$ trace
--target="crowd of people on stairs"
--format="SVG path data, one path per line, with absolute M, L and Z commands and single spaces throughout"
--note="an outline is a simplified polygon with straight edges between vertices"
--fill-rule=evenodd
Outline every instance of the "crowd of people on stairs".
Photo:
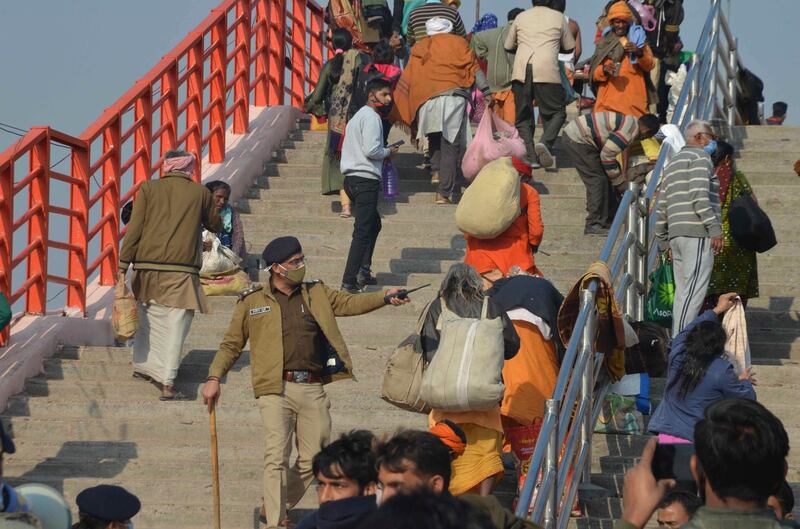
M 691 121 L 683 131 L 665 123 L 670 107 L 668 73 L 693 67 L 679 35 L 683 0 L 614 0 L 600 6 L 592 56 L 581 61 L 589 40 L 569 15 L 566 0 L 538 0 L 507 12 L 504 26 L 489 12 L 468 32 L 454 0 L 331 0 L 326 8 L 330 56 L 303 107 L 327 133 L 322 156 L 321 193 L 340 196 L 342 218 L 353 218 L 353 231 L 339 290 L 306 275 L 306 256 L 300 239 L 290 234 L 268 242 L 259 256 L 266 281 L 236 290 L 238 301 L 200 393 L 210 413 L 219 401 L 224 380 L 249 343 L 252 388 L 261 417 L 265 447 L 260 522 L 269 528 L 294 527 L 289 515 L 313 483 L 320 506 L 296 528 L 532 528 L 536 525 L 505 510 L 491 494 L 509 466 L 521 477 L 538 436 L 580 308 L 579 292 L 589 280 L 597 281 L 598 352 L 606 353 L 599 379 L 617 381 L 624 373 L 631 323 L 617 305 L 609 266 L 595 262 L 564 299 L 535 258 L 546 239 L 536 176 L 574 167 L 586 190 L 585 236 L 607 236 L 623 193 L 649 181 L 661 148 L 668 152 L 659 187 L 654 237 L 674 273 L 670 336 L 665 393 L 647 428 L 655 435 L 626 477 L 620 529 L 644 527 L 656 512 L 660 527 L 780 527 L 789 523 L 794 502 L 787 481 L 788 434 L 780 420 L 756 400 L 754 372 L 730 361 L 728 316 L 759 296 L 756 248 L 744 241 L 731 220 L 741 198 L 758 205 L 752 186 L 736 165 L 736 151 L 708 121 Z M 128 224 L 119 255 L 118 280 L 124 286 L 128 271 L 139 323 L 132 341 L 132 376 L 158 386 L 162 402 L 188 398 L 178 389 L 181 354 L 195 311 L 207 312 L 206 286 L 255 269 L 228 182 L 194 183 L 194 155 L 175 150 L 165 152 L 161 179 L 142 183 L 134 201 L 123 208 L 123 221 Z M 463 262 L 453 264 L 419 316 L 419 333 L 392 354 L 385 376 L 410 354 L 416 367 L 399 375 L 408 388 L 408 402 L 386 401 L 427 414 L 430 431 L 404 430 L 380 439 L 370 431 L 352 431 L 331 442 L 332 422 L 326 384 L 355 377 L 354 363 L 336 319 L 410 303 L 408 287 L 380 287 L 372 265 L 382 225 L 380 208 L 387 172 L 412 170 L 399 164 L 402 142 L 389 143 L 390 128 L 426 156 L 436 208 L 453 211 L 467 244 Z M 100 486 L 78 495 L 79 529 L 123 529 L 142 507 L 137 498 L 120 487 Z M 680 482 L 654 474 L 652 463 L 662 446 L 691 446 L 690 477 Z M 30 511 L 12 487 L 2 486 L 0 517 Z M 776 103 L 769 124 L 781 125 L 787 113 L 786 103 Z M 0 429 L 3 456 L 16 451 L 11 439 Z M 470 190 L 501 188 L 504 193 L 469 197 Z M 491 132 L 482 136 L 471 125 L 492 122 Z M 465 216 L 487 224 L 467 229 L 460 222 Z M 477 172 L 465 170 L 467 158 L 478 161 Z

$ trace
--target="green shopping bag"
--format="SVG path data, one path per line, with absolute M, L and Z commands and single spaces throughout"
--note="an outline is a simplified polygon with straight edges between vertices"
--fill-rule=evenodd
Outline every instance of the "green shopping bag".
M 645 320 L 656 323 L 665 327 L 671 327 L 672 321 L 672 311 L 675 294 L 675 286 L 672 263 L 664 253 L 661 257 L 661 262 L 657 269 L 652 272 L 650 276 L 650 289 L 648 293 L 645 311 Z

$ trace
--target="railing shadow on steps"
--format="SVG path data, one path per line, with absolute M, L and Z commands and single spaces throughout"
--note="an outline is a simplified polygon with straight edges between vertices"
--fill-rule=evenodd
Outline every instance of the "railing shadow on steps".
M 544 419 L 516 510 L 517 516 L 529 518 L 547 529 L 566 529 L 580 486 L 588 491 L 591 487 L 592 433 L 610 383 L 602 367 L 605 351 L 596 351 L 594 344 L 597 333 L 597 280 L 591 280 L 580 293 L 580 311 L 564 357 L 552 398 L 546 401 Z M 669 156 L 669 149 L 665 147 L 661 152 L 646 188 L 631 182 L 622 198 L 607 239 L 598 259 L 610 268 L 618 304 L 630 322 L 643 320 L 645 297 L 647 293 L 647 273 L 656 263 L 657 249 L 652 236 L 655 223 L 655 208 L 658 198 L 659 183 Z M 683 132 L 690 121 L 697 119 L 713 121 L 729 133 L 731 127 L 742 122 L 736 106 L 741 64 L 720 0 L 713 0 L 684 86 L 678 99 L 672 121 Z

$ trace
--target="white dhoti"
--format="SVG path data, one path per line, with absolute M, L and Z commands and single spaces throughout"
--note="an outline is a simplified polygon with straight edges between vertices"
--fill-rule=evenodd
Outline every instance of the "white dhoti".
M 139 324 L 134 338 L 133 357 L 133 367 L 134 371 L 148 376 L 166 386 L 172 386 L 177 374 L 181 359 L 182 346 L 188 334 L 195 310 L 165 306 L 152 302 L 146 303 L 140 303 L 138 312 L 139 318 Z

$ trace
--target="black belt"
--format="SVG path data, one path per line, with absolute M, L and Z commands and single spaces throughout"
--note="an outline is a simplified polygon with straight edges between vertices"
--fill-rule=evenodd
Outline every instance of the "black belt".
M 310 384 L 323 383 L 322 378 L 318 375 L 309 371 L 290 371 L 288 370 L 283 372 L 283 380 L 289 382 Z

